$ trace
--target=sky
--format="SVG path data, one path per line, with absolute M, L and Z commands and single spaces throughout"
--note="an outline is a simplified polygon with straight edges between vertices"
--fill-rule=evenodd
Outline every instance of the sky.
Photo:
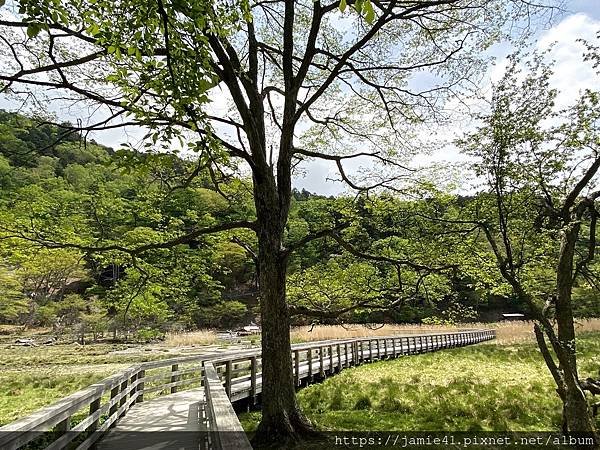
M 589 65 L 582 63 L 581 55 L 585 47 L 577 39 L 594 40 L 596 34 L 600 29 L 600 0 L 566 0 L 565 5 L 566 12 L 556 18 L 552 27 L 541 30 L 532 39 L 532 45 L 542 51 L 553 45 L 550 56 L 553 61 L 554 76 L 551 84 L 561 92 L 557 99 L 558 106 L 566 106 L 574 101 L 583 87 L 600 86 L 600 80 L 597 74 Z M 349 190 L 343 182 L 333 180 L 339 179 L 335 164 L 327 161 L 317 160 L 303 163 L 293 181 L 294 187 L 325 195 L 337 195 Z M 436 151 L 419 155 L 412 161 L 415 166 L 427 166 L 433 164 L 444 166 L 450 164 L 459 165 L 464 164 L 465 159 L 453 145 L 439 145 Z M 125 132 L 121 130 L 98 132 L 92 136 L 96 141 L 117 149 L 121 143 L 129 141 L 134 144 L 143 136 L 144 131 L 140 129 L 130 129 Z M 493 47 L 492 54 L 496 59 L 483 81 L 482 86 L 484 90 L 502 76 L 506 61 L 506 57 L 512 50 L 509 44 L 501 43 Z M 469 126 L 455 124 L 447 129 L 425 130 L 425 133 L 434 134 L 450 142 Z M 354 160 L 345 164 L 346 171 L 351 177 L 364 168 L 365 160 Z M 56 109 L 56 113 L 61 119 L 74 121 L 72 111 Z M 0 97 L 0 108 L 14 109 L 14 105 Z M 215 108 L 220 109 L 224 107 L 221 100 L 215 99 Z M 372 169 L 367 163 L 366 170 Z
M 594 69 L 588 64 L 583 63 L 581 56 L 585 48 L 577 39 L 595 40 L 596 33 L 600 30 L 600 0 L 565 1 L 565 13 L 555 19 L 553 26 L 542 30 L 532 38 L 532 45 L 539 50 L 546 50 L 553 45 L 548 59 L 555 60 L 552 64 L 554 75 L 551 81 L 554 88 L 558 89 L 557 106 L 562 107 L 569 105 L 577 99 L 580 91 L 587 87 L 600 87 L 600 78 Z M 350 191 L 344 183 L 330 180 L 339 178 L 334 164 L 323 161 L 315 161 L 304 165 L 304 176 L 295 178 L 294 187 L 325 195 L 335 195 Z M 440 166 L 457 165 L 460 172 L 460 166 L 467 160 L 454 145 L 441 145 L 439 149 L 430 153 L 418 155 L 413 161 L 414 166 L 423 167 L 433 164 Z M 496 60 L 482 83 L 491 87 L 492 82 L 499 79 L 502 75 L 506 66 L 506 57 L 513 49 L 506 42 L 495 46 L 493 54 Z M 451 129 L 436 130 L 435 135 L 449 141 L 464 131 L 463 126 L 456 125 Z M 348 173 L 359 171 L 356 167 Z

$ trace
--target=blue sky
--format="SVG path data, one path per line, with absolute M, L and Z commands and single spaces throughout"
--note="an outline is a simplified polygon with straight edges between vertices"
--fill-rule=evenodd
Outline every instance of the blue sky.
M 566 106 L 574 101 L 578 96 L 580 91 L 586 87 L 600 89 L 600 78 L 594 69 L 588 64 L 583 63 L 581 57 L 584 47 L 576 40 L 581 38 L 593 41 L 600 30 L 600 0 L 577 0 L 573 1 L 565 1 L 564 7 L 566 11 L 555 19 L 552 27 L 540 30 L 532 40 L 532 46 L 540 51 L 554 45 L 549 58 L 554 59 L 552 85 L 560 91 L 557 101 L 559 106 Z M 304 165 L 304 175 L 296 178 L 294 184 L 298 188 L 329 195 L 336 195 L 348 190 L 343 183 L 330 180 L 338 178 L 335 165 L 324 161 L 315 161 Z M 451 145 L 440 145 L 438 150 L 432 153 L 419 155 L 413 162 L 420 166 L 435 164 L 446 167 L 450 164 L 463 165 L 465 160 L 456 148 Z M 490 70 L 482 85 L 488 84 L 502 75 L 505 64 L 505 56 L 511 52 L 511 47 L 505 43 L 495 46 L 494 55 L 497 59 L 496 63 Z M 445 138 L 450 141 L 457 137 L 464 128 L 465 124 L 456 124 L 448 129 L 431 131 L 427 130 L 430 134 Z M 354 167 L 348 167 L 347 172 L 357 174 L 360 170 L 357 163 Z M 367 163 L 366 170 L 370 170 Z
M 571 12 L 577 12 L 584 13 L 588 15 L 593 18 L 600 19 L 600 1 L 596 0 L 568 0 L 564 3 L 566 3 L 565 8 Z

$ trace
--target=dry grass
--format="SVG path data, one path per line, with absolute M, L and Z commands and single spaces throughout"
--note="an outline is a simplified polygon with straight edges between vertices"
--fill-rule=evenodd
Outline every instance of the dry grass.
M 466 324 L 466 327 L 483 328 L 492 328 L 496 330 L 496 341 L 500 344 L 511 344 L 527 342 L 533 342 L 535 338 L 533 331 L 533 321 L 502 321 L 504 322 L 486 323 L 478 323 Z M 586 332 L 600 331 L 600 319 L 595 318 L 593 319 L 576 319 L 576 333 Z
M 400 334 L 417 333 L 421 333 L 454 329 L 456 327 L 430 325 L 408 324 L 401 325 L 387 324 L 383 325 L 379 324 L 359 325 L 356 324 L 352 325 L 318 325 L 313 327 L 309 326 L 294 327 L 291 331 L 291 338 L 293 342 L 300 342 L 315 341 L 333 339 L 340 339 L 372 336 L 388 336 Z
M 214 345 L 217 341 L 217 335 L 214 330 L 204 329 L 191 332 L 171 333 L 167 333 L 165 338 L 164 345 L 170 347 L 184 347 L 200 345 Z
M 291 334 L 293 342 L 300 342 L 372 336 L 387 336 L 400 334 L 423 333 L 437 331 L 448 331 L 465 328 L 487 328 L 496 329 L 497 333 L 496 341 L 500 344 L 511 344 L 525 342 L 531 342 L 535 339 L 533 332 L 533 321 L 503 321 L 491 323 L 468 323 L 455 326 L 438 326 L 413 324 L 399 325 L 383 325 L 372 324 L 368 326 L 358 325 L 335 326 L 331 325 L 323 325 L 312 327 L 297 327 L 293 328 Z M 577 332 L 600 331 L 600 319 L 578 319 L 577 324 Z

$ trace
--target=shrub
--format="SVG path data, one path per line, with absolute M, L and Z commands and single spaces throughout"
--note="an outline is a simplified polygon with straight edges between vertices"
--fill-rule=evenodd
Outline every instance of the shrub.
M 362 410 L 371 409 L 372 405 L 371 401 L 369 397 L 365 395 L 361 395 L 357 400 L 355 404 L 353 409 L 356 410 Z
M 342 410 L 343 408 L 343 402 L 342 391 L 340 387 L 337 387 L 333 393 L 332 397 L 329 403 L 329 409 L 332 410 Z

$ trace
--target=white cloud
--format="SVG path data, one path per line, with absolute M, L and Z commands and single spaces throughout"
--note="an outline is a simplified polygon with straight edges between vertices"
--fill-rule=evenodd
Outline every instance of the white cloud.
M 596 34 L 600 29 L 600 21 L 582 13 L 578 13 L 567 16 L 553 27 L 541 33 L 533 44 L 534 48 L 539 51 L 549 51 L 548 62 L 552 64 L 554 74 L 551 78 L 551 86 L 559 91 L 556 101 L 558 107 L 562 108 L 574 103 L 583 89 L 600 86 L 600 77 L 589 63 L 583 61 L 583 54 L 586 50 L 585 46 L 580 40 L 596 41 Z M 496 58 L 496 62 L 490 69 L 480 89 L 484 96 L 491 95 L 491 84 L 500 80 L 508 65 L 507 56 L 515 50 L 506 43 L 500 43 L 492 48 L 492 53 Z M 441 145 L 439 150 L 434 152 L 430 155 L 421 155 L 414 161 L 420 165 L 443 162 L 465 164 L 467 160 L 454 145 Z M 471 128 L 472 124 L 468 120 L 456 121 L 448 128 L 439 130 L 435 135 L 437 140 L 442 135 L 448 142 Z M 466 102 L 471 111 L 486 110 L 485 103 L 472 99 Z
M 549 57 L 555 61 L 553 68 L 554 74 L 551 80 L 552 86 L 559 91 L 557 104 L 561 106 L 572 104 L 582 90 L 586 88 L 593 88 L 599 85 L 600 78 L 590 64 L 582 61 L 582 55 L 586 49 L 584 44 L 577 40 L 582 39 L 594 42 L 596 34 L 600 29 L 600 20 L 596 20 L 585 14 L 580 13 L 568 16 L 559 23 L 541 35 L 536 47 L 542 51 L 551 48 Z

